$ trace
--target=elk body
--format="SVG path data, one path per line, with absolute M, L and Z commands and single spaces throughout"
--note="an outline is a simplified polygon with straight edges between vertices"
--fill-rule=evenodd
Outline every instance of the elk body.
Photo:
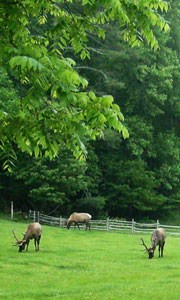
M 80 230 L 79 225 L 80 222 L 82 225 L 82 223 L 86 225 L 86 231 L 89 228 L 90 231 L 90 221 L 92 217 L 90 214 L 86 213 L 81 213 L 73 212 L 75 213 L 71 214 L 67 221 L 67 228 L 69 229 L 72 224 L 77 225 Z
M 164 229 L 162 228 L 158 228 L 153 231 L 151 238 L 151 246 L 149 249 L 146 245 L 143 239 L 141 238 L 143 246 L 144 246 L 146 251 L 148 254 L 150 259 L 154 257 L 154 253 L 157 245 L 158 246 L 159 256 L 159 257 L 163 257 L 163 253 L 165 242 L 166 237 L 166 233 Z
M 22 252 L 25 248 L 26 246 L 26 251 L 28 251 L 28 249 L 29 243 L 31 239 L 34 239 L 35 250 L 38 251 L 39 251 L 39 246 L 42 232 L 42 228 L 40 224 L 36 222 L 28 225 L 27 230 L 24 235 L 22 240 L 18 240 L 18 239 L 15 234 L 14 230 L 12 231 L 15 239 L 16 239 L 16 243 L 15 245 L 19 247 L 19 252 Z

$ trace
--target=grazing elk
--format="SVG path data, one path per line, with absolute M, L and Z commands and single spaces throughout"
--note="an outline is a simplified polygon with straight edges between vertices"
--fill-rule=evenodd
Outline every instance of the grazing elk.
M 145 249 L 149 256 L 149 259 L 153 258 L 156 247 L 156 246 L 160 247 L 158 249 L 159 253 L 159 257 L 163 257 L 163 252 L 165 243 L 166 235 L 165 230 L 162 228 L 158 228 L 153 231 L 151 238 L 151 246 L 149 249 L 146 245 L 143 239 L 141 238 L 143 246 L 145 247 Z
M 24 235 L 22 240 L 18 240 L 18 239 L 15 234 L 14 230 L 12 230 L 14 237 L 16 240 L 16 244 L 14 245 L 19 247 L 19 252 L 23 252 L 21 251 L 25 249 L 25 245 L 26 247 L 26 251 L 28 251 L 28 249 L 29 243 L 31 239 L 34 239 L 35 250 L 38 251 L 39 251 L 39 246 L 42 232 L 42 228 L 40 224 L 35 222 L 28 225 L 26 233 Z
M 67 221 L 67 228 L 69 229 L 72 224 L 77 225 L 80 230 L 79 223 L 84 223 L 86 226 L 86 231 L 88 227 L 90 231 L 90 221 L 92 217 L 90 214 L 86 213 L 81 213 L 73 212 L 75 213 L 71 214 Z

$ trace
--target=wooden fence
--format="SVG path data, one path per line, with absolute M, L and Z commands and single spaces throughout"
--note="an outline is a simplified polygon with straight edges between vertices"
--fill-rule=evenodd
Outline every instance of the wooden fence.
M 126 232 L 134 234 L 135 233 L 150 233 L 155 229 L 159 227 L 163 228 L 166 230 L 167 234 L 178 235 L 180 236 L 180 226 L 178 226 L 164 225 L 159 222 L 159 220 L 153 223 L 140 223 L 136 222 L 133 218 L 131 221 L 126 221 L 117 219 L 113 219 L 107 218 L 108 219 L 100 220 L 91 220 L 91 229 L 96 230 L 107 231 L 111 232 L 112 231 L 119 231 Z M 29 211 L 29 217 L 31 220 L 41 222 L 39 223 L 44 224 L 52 226 L 56 226 L 66 228 L 66 223 L 67 219 L 60 216 L 59 218 L 42 214 L 36 211 Z M 80 228 L 84 228 L 84 225 L 80 225 Z

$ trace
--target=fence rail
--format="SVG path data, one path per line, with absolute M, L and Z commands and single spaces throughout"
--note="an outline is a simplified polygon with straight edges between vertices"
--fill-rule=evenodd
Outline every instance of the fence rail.
M 95 230 L 108 231 L 120 231 L 132 233 L 132 234 L 137 233 L 151 233 L 153 229 L 160 227 L 165 229 L 167 233 L 168 234 L 180 236 L 180 226 L 164 225 L 159 222 L 159 220 L 153 223 L 140 223 L 136 222 L 133 218 L 131 221 L 127 221 L 107 218 L 108 219 L 100 220 L 91 220 L 91 229 Z M 29 211 L 29 217 L 31 220 L 41 222 L 39 223 L 44 224 L 52 226 L 56 226 L 64 228 L 66 228 L 66 223 L 67 219 L 60 216 L 59 218 L 42 214 L 36 211 Z M 78 227 L 83 228 L 84 226 L 85 225 L 81 225 Z

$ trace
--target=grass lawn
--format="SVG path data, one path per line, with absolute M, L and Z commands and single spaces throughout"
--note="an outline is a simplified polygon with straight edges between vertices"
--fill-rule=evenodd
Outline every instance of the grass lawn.
M 21 239 L 21 233 L 25 232 L 27 224 L 0 219 L 0 242 L 1 246 L 0 257 L 0 300 L 24 300 L 66 299 L 81 300 L 88 299 L 99 300 L 180 300 L 180 238 L 176 237 L 168 236 L 164 251 L 164 258 L 158 258 L 158 250 L 156 250 L 154 259 L 149 260 L 147 254 L 144 254 L 140 239 L 140 235 L 136 234 L 135 235 L 119 233 L 112 233 L 96 231 L 72 230 L 43 226 L 43 233 L 39 252 L 34 252 L 34 244 L 31 240 L 28 252 L 18 253 L 18 248 L 12 246 L 13 239 L 11 231 L 14 227 L 17 235 Z M 150 243 L 150 235 L 142 235 L 148 247 Z

